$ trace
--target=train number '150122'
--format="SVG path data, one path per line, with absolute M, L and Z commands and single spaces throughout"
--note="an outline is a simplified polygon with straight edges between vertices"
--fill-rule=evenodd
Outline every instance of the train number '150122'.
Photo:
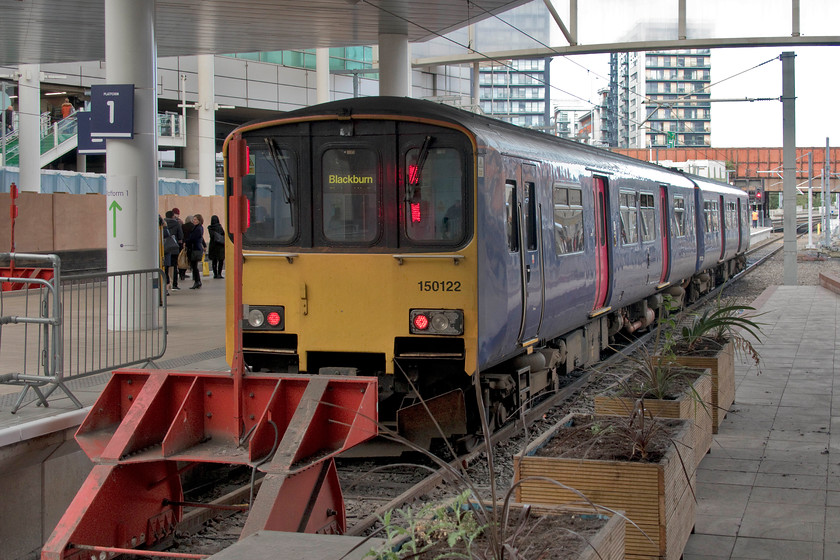
M 421 292 L 461 292 L 461 281 L 431 281 L 427 280 L 425 281 L 418 281 L 418 285 Z

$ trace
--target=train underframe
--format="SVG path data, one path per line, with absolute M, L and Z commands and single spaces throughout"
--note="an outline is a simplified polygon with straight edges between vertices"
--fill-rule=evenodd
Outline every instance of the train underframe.
M 479 398 L 465 364 L 463 339 L 398 337 L 395 341 L 394 375 L 385 374 L 385 354 L 341 352 L 315 352 L 308 355 L 309 374 L 378 377 L 379 419 L 382 427 L 410 440 L 419 446 L 428 448 L 434 440 L 443 437 L 466 440 L 480 433 Z M 591 319 L 586 325 L 536 346 L 522 350 L 507 360 L 480 372 L 480 397 L 490 429 L 494 430 L 530 406 L 535 399 L 562 386 L 576 376 L 575 372 L 601 361 L 603 352 L 616 342 L 617 337 L 646 331 L 656 324 L 668 295 L 677 308 L 695 301 L 745 268 L 745 258 L 740 256 L 664 289 L 640 301 Z M 298 357 L 292 349 L 269 353 L 248 350 L 250 345 L 245 332 L 245 362 L 255 371 L 263 370 L 278 373 L 298 373 Z

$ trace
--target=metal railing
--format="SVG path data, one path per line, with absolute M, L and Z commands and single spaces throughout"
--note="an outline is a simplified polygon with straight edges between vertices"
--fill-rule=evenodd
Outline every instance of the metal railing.
M 59 258 L 55 255 L 1 253 L 0 262 L 15 260 L 53 269 L 52 279 L 46 280 L 27 272 L 35 268 L 19 268 L 11 275 L 8 268 L 2 268 L 0 280 L 8 288 L 15 286 L 24 288 L 13 291 L 0 291 L 0 384 L 24 386 L 11 412 L 15 413 L 22 406 L 29 391 L 33 392 L 39 405 L 48 406 L 47 400 L 56 389 L 61 389 L 79 409 L 83 406 L 66 385 L 68 381 L 137 364 L 151 365 L 166 352 L 166 295 L 160 290 L 166 283 L 161 269 L 153 269 L 80 275 L 68 278 L 61 278 Z

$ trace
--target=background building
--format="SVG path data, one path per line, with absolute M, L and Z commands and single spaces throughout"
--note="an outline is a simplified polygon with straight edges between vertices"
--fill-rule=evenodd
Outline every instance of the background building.
M 610 89 L 607 106 L 610 121 L 607 134 L 609 145 L 624 148 L 704 147 L 711 145 L 710 74 L 710 49 L 688 49 L 676 51 L 658 51 L 642 53 L 615 53 L 611 55 L 610 70 Z

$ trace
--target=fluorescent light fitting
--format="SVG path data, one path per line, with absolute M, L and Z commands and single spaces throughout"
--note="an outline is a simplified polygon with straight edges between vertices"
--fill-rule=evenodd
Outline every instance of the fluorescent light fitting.
M 48 96 L 52 96 L 65 95 L 68 93 L 65 91 L 61 91 L 63 92 L 47 92 L 43 95 Z

